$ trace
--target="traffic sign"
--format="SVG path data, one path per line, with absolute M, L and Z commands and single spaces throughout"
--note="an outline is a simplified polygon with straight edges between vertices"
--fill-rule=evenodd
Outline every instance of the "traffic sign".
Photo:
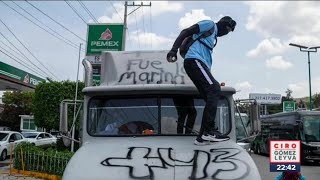
M 283 101 L 283 112 L 288 112 L 295 111 L 295 102 L 293 101 Z

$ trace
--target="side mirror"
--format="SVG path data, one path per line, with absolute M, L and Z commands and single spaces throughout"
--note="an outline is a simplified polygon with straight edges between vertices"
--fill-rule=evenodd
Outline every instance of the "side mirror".
M 68 132 L 68 109 L 67 109 L 68 107 L 66 102 L 61 102 L 60 105 L 60 121 L 59 130 L 62 134 L 67 136 L 71 138 L 70 132 Z M 62 138 L 63 142 L 66 147 L 70 146 L 71 142 L 71 140 L 67 138 L 63 137 Z
M 37 137 L 37 139 L 42 139 L 42 137 Z
M 9 139 L 9 142 L 15 142 L 15 140 L 13 139 Z

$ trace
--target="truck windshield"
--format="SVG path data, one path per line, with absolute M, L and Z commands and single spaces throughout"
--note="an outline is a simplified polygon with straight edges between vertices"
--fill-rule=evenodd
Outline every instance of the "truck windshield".
M 93 97 L 89 103 L 87 120 L 88 124 L 87 129 L 89 134 L 93 136 L 113 136 L 136 135 L 186 135 L 195 134 L 200 129 L 205 102 L 202 99 L 191 96 L 176 96 L 172 97 L 164 96 L 163 97 L 157 96 L 158 97 L 135 98 L 119 98 Z M 218 104 L 216 119 L 216 125 L 222 133 L 229 133 L 231 127 L 230 106 L 226 98 L 222 97 Z
M 239 140 L 247 137 L 246 136 L 245 130 L 246 130 L 248 134 L 249 133 L 251 129 L 250 127 L 250 123 L 248 115 L 244 113 L 241 113 L 239 116 L 239 113 L 236 113 L 235 116 L 236 132 L 237 140 Z M 241 123 L 243 122 L 243 124 Z M 241 121 L 242 119 L 242 122 Z
M 320 142 L 320 116 L 304 116 L 303 119 L 303 131 L 306 143 L 307 142 Z

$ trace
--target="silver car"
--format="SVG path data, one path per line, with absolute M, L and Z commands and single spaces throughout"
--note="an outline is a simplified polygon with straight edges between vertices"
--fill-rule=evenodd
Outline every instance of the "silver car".
M 14 149 L 16 146 L 17 145 L 22 142 L 26 142 L 27 141 L 23 136 L 21 133 L 14 131 L 0 131 L 0 160 L 2 161 L 6 159 L 8 155 L 13 154 Z
M 46 132 L 22 132 L 23 135 L 27 140 L 29 142 L 36 146 L 49 146 L 57 143 L 57 138 L 50 134 Z

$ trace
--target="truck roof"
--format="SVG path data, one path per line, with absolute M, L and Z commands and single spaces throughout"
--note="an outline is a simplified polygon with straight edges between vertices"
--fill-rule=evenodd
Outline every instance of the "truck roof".
M 117 95 L 130 94 L 132 95 L 137 94 L 135 95 L 144 94 L 190 94 L 195 95 L 199 94 L 198 91 L 194 85 L 184 85 L 162 84 L 147 84 L 145 85 L 120 85 L 106 86 L 93 86 L 84 88 L 83 91 L 86 94 L 100 94 Z M 223 94 L 228 94 L 232 95 L 236 92 L 234 88 L 230 87 L 221 87 L 221 90 Z
M 101 58 L 101 81 L 99 86 L 89 86 L 84 88 L 83 91 L 86 94 L 99 93 L 97 94 L 106 93 L 110 95 L 134 94 L 199 94 L 193 83 L 185 72 L 183 64 L 183 59 L 179 59 L 174 63 L 167 62 L 166 57 L 167 51 L 122 51 L 118 52 L 114 51 L 107 51 L 102 53 Z M 234 88 L 230 87 L 222 87 L 223 94 L 233 94 L 236 92 Z

